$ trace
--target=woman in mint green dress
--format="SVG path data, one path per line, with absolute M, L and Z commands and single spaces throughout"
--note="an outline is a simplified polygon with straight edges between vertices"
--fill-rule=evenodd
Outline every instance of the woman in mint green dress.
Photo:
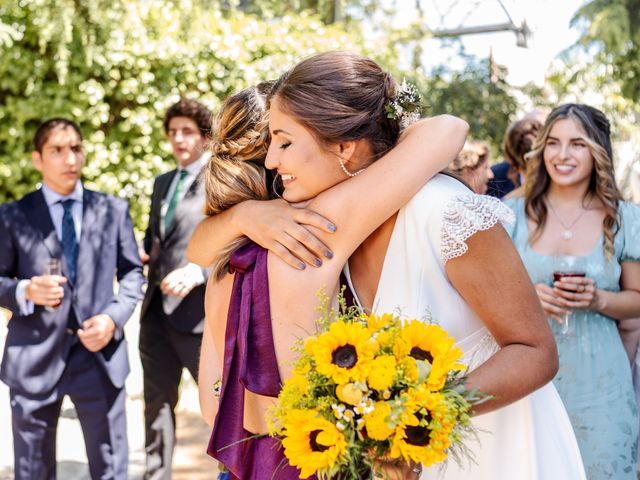
M 622 201 L 614 181 L 609 123 L 602 112 L 586 105 L 568 104 L 557 108 L 551 113 L 528 158 L 527 178 L 522 196 L 506 200 L 517 216 L 515 224 L 507 228 L 520 253 L 551 323 L 559 351 L 560 368 L 554 382 L 566 406 L 579 444 L 587 475 L 590 480 L 611 479 L 619 480 L 636 479 L 636 450 L 638 434 L 638 418 L 629 363 L 616 326 L 617 321 L 640 315 L 640 208 Z

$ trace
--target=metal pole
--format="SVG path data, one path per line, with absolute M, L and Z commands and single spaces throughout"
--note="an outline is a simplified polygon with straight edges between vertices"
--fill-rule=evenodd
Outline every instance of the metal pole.
M 513 31 L 516 35 L 517 45 L 526 48 L 531 32 L 524 20 L 519 28 L 512 22 L 507 22 L 493 25 L 466 27 L 462 27 L 450 29 L 436 30 L 432 32 L 432 36 L 438 38 L 453 37 L 465 35 L 488 33 L 507 31 Z

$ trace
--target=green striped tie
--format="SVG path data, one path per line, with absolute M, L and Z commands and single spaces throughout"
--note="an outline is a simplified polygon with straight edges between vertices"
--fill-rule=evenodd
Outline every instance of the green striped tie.
M 182 193 L 184 184 L 184 180 L 188 173 L 186 170 L 183 169 L 179 171 L 179 177 L 177 183 L 165 214 L 164 218 L 165 232 L 171 224 L 177 205 L 182 197 Z

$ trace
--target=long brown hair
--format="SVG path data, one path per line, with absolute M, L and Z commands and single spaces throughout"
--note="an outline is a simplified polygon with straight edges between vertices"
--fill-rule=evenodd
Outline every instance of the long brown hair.
M 543 125 L 537 119 L 524 118 L 510 124 L 506 130 L 502 145 L 503 154 L 505 158 L 519 173 L 523 173 L 526 169 L 526 163 L 525 156 L 532 148 L 535 139 Z
M 205 169 L 203 176 L 206 195 L 205 215 L 215 215 L 245 200 L 265 200 L 270 198 L 267 172 L 264 166 L 264 162 L 269 144 L 268 119 L 266 108 L 266 96 L 273 83 L 266 82 L 254 87 L 247 88 L 234 94 L 226 100 L 215 119 L 211 147 L 211 157 Z M 218 279 L 227 272 L 231 252 L 247 241 L 247 237 L 241 237 L 233 241 L 222 250 L 212 265 L 213 273 Z
M 527 180 L 524 187 L 525 206 L 527 215 L 537 225 L 530 237 L 530 243 L 534 242 L 540 237 L 548 216 L 546 197 L 551 181 L 544 162 L 544 149 L 551 129 L 556 122 L 563 119 L 573 119 L 586 133 L 584 140 L 588 147 L 594 160 L 594 164 L 589 183 L 588 192 L 599 199 L 604 206 L 605 215 L 603 223 L 605 258 L 611 259 L 614 252 L 614 237 L 620 226 L 618 216 L 618 203 L 622 197 L 615 183 L 609 122 L 603 112 L 593 107 L 582 104 L 564 104 L 553 110 L 546 121 L 541 134 L 537 138 L 531 151 L 527 155 Z
M 400 133 L 400 125 L 397 119 L 389 118 L 385 108 L 396 93 L 396 84 L 391 75 L 384 71 L 372 60 L 353 53 L 332 51 L 314 55 L 302 61 L 278 80 L 272 91 L 272 96 L 277 97 L 283 110 L 292 116 L 312 133 L 320 143 L 332 144 L 363 139 L 370 141 L 373 153 L 372 161 L 380 158 L 396 144 Z

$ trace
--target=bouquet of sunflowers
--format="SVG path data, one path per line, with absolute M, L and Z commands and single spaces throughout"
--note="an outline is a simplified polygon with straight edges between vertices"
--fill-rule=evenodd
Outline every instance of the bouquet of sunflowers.
M 464 450 L 463 439 L 473 431 L 470 421 L 470 409 L 483 398 L 477 391 L 470 391 L 464 387 L 466 366 L 459 362 L 462 353 L 448 333 L 436 324 L 418 320 L 404 320 L 395 314 L 367 315 L 355 307 L 347 308 L 341 297 L 339 313 L 326 309 L 326 298 L 320 311 L 326 312 L 319 321 L 319 333 L 300 342 L 298 346 L 299 356 L 293 367 L 293 374 L 284 384 L 276 404 L 269 413 L 270 434 L 280 438 L 289 463 L 300 469 L 302 479 L 315 474 L 320 478 L 362 479 L 371 478 L 374 459 L 393 459 L 429 466 L 442 462 L 451 454 L 457 461 Z

